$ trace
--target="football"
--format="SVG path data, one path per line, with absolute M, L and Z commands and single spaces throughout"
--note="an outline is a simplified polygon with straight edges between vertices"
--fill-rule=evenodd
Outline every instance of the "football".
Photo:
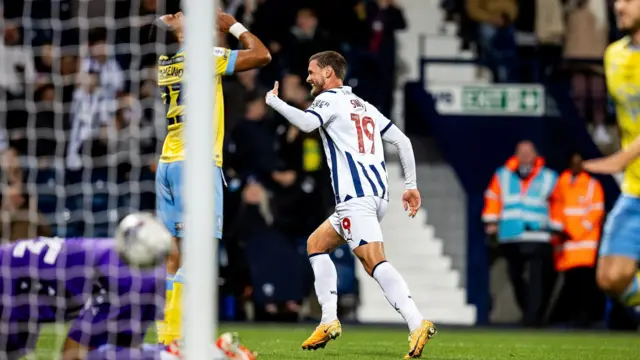
M 172 249 L 173 243 L 172 236 L 163 224 L 155 217 L 149 213 L 140 212 L 127 215 L 119 224 L 115 234 L 117 250 L 124 261 L 131 266 L 142 268 L 154 267 L 164 262 L 166 257 Z

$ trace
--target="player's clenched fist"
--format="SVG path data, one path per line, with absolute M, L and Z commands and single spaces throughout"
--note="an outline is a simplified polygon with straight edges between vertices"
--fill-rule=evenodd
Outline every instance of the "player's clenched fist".
M 237 23 L 237 20 L 231 15 L 222 11 L 221 9 L 218 9 L 217 18 L 218 30 L 225 33 L 229 32 L 230 27 L 236 23 Z

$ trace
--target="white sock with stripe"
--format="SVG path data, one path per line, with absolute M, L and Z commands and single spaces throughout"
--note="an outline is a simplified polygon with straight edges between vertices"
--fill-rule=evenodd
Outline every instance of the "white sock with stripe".
M 375 266 L 372 273 L 373 278 L 377 281 L 383 291 L 385 296 L 394 309 L 400 313 L 405 320 L 411 332 L 419 328 L 424 318 L 417 308 L 410 294 L 408 286 L 405 281 L 396 269 L 389 263 L 385 261 Z

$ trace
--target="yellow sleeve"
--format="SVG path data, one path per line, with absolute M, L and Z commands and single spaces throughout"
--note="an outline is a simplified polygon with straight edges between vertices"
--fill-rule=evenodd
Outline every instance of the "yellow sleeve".
M 612 79 L 611 73 L 613 70 L 611 67 L 611 63 L 610 59 L 615 50 L 612 43 L 606 49 L 603 59 L 603 63 L 605 72 L 605 81 L 607 93 L 608 97 L 615 103 L 617 103 L 614 90 L 615 85 Z
M 607 46 L 604 55 L 603 61 L 605 72 L 605 76 L 607 87 L 608 92 L 609 90 L 609 95 L 615 98 L 614 88 L 618 85 L 612 79 L 612 74 L 618 70 L 614 60 L 616 57 L 620 57 L 620 52 L 624 49 L 625 45 L 628 41 L 625 37 Z
M 603 59 L 603 63 L 605 70 L 605 77 L 610 71 L 610 59 L 611 55 L 615 50 L 613 47 L 614 44 L 609 44 L 611 45 L 608 45 L 605 51 Z
M 219 47 L 215 47 L 213 52 L 215 68 L 215 75 L 232 75 L 234 72 L 236 60 L 238 55 L 238 51 Z

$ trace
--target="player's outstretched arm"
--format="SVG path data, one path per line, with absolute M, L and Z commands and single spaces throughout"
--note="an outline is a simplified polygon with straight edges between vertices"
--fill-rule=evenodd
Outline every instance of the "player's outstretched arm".
M 389 120 L 383 117 L 389 124 L 381 130 L 382 138 L 384 141 L 392 144 L 396 147 L 404 173 L 405 181 L 405 191 L 403 194 L 403 202 L 405 210 L 409 210 L 409 216 L 414 217 L 417 213 L 421 205 L 421 197 L 417 187 L 415 158 L 410 139 L 396 126 Z
M 614 174 L 623 171 L 625 167 L 640 156 L 640 137 L 636 137 L 632 143 L 626 148 L 606 157 L 585 161 L 583 164 L 584 169 L 589 172 L 603 174 Z
M 242 43 L 244 49 L 235 51 L 237 55 L 233 71 L 240 72 L 265 66 L 271 61 L 271 56 L 266 46 L 255 35 L 250 32 L 231 15 L 218 10 L 218 26 L 220 31 L 230 33 Z
M 320 115 L 310 110 L 305 112 L 289 105 L 278 97 L 278 93 L 279 83 L 276 81 L 272 90 L 267 93 L 265 100 L 267 104 L 284 117 L 292 124 L 304 132 L 308 133 L 316 129 L 322 125 L 323 121 Z

